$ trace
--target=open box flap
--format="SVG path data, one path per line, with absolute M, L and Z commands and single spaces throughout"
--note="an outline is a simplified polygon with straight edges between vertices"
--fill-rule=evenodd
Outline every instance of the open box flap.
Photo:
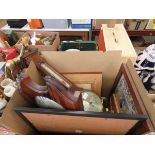
M 38 34 L 41 34 L 45 36 L 46 37 L 51 35 L 56 34 L 56 36 L 55 40 L 54 40 L 52 45 L 45 45 L 47 46 L 43 45 L 29 45 L 28 48 L 30 51 L 34 51 L 37 47 L 38 51 L 48 51 L 48 50 L 52 51 L 56 51 L 59 47 L 60 43 L 60 39 L 59 34 L 58 32 L 50 32 L 40 31 L 35 32 Z M 32 35 L 35 33 L 33 32 L 29 32 L 31 31 L 27 32 L 23 34 L 15 45 L 15 46 L 19 51 L 21 48 L 21 43 L 20 45 L 21 39 L 21 38 L 27 34 Z
M 127 66 L 128 68 L 131 74 L 131 75 L 135 82 L 135 84 L 138 90 L 139 95 L 140 95 L 142 100 L 144 104 L 144 106 L 148 116 L 149 116 L 153 126 L 154 126 L 155 129 L 155 107 L 152 105 L 154 104 L 147 95 L 147 92 L 142 82 L 141 81 L 141 80 L 136 72 L 136 71 L 133 66 L 132 62 L 129 60 L 128 59 Z

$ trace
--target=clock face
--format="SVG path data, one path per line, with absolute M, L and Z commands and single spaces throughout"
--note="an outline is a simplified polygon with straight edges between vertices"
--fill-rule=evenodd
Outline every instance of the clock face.
M 84 91 L 82 94 L 83 103 L 84 107 L 84 111 L 100 112 L 104 111 L 103 110 L 103 107 L 102 102 L 98 95 L 97 95 L 94 93 L 90 91 Z

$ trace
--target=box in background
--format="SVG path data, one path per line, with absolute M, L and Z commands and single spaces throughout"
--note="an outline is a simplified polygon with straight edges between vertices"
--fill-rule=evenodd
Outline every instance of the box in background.
M 72 49 L 77 49 L 81 51 L 96 51 L 97 49 L 97 42 L 95 41 L 87 41 L 78 40 L 74 41 L 62 41 L 61 44 L 60 50 L 63 51 L 69 50 Z
M 92 20 L 90 19 L 71 19 L 71 27 L 73 28 L 86 29 L 91 29 L 92 27 Z
M 122 53 L 122 59 L 124 59 L 125 64 L 129 57 L 134 63 L 136 61 L 137 57 L 137 55 L 129 37 L 125 29 L 123 24 L 115 24 L 115 27 L 113 28 L 108 28 L 107 24 L 103 24 L 102 27 L 102 31 L 100 33 L 99 37 L 98 46 L 99 50 L 103 50 L 103 52 L 114 50 L 117 51 L 117 50 L 120 51 L 121 49 Z
M 111 22 L 113 20 L 117 23 L 115 24 L 124 23 L 125 19 L 93 19 L 93 23 L 92 21 L 93 25 L 93 29 L 101 29 L 102 25 L 103 24 L 107 24 Z
M 42 20 L 44 27 L 44 28 L 55 29 L 67 29 L 68 28 L 70 24 L 70 20 L 66 19 L 42 19 Z
M 31 36 L 35 33 L 33 32 L 36 32 L 36 34 L 40 34 L 46 37 L 53 35 L 56 35 L 55 40 L 54 40 L 52 45 L 29 45 L 28 48 L 31 49 L 38 49 L 38 51 L 57 51 L 60 45 L 60 40 L 59 33 L 57 32 L 52 32 L 48 31 L 50 32 L 46 31 L 47 32 L 43 31 L 28 31 L 24 33 L 16 44 L 15 46 L 19 51 L 21 48 L 21 43 L 20 45 L 21 39 L 21 38 L 27 34 Z

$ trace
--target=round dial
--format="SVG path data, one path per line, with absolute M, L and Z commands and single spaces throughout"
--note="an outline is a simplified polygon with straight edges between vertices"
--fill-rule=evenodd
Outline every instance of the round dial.
M 94 93 L 95 92 L 88 91 L 84 91 L 83 93 L 82 91 L 82 96 L 84 108 L 84 111 L 100 112 L 104 111 L 103 110 L 103 107 L 102 102 L 99 96 Z

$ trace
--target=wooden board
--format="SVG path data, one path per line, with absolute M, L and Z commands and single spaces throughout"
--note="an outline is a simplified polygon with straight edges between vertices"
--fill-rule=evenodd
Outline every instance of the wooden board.
M 132 61 L 135 61 L 137 57 L 137 55 L 134 48 L 128 35 L 123 25 L 124 24 L 115 24 L 115 27 L 113 28 L 109 28 L 108 29 L 107 24 L 103 24 L 102 27 L 104 39 L 106 51 L 114 50 L 118 51 L 116 50 L 122 50 L 122 57 L 131 58 Z M 119 41 L 117 43 L 115 40 L 115 39 Z M 115 32 L 115 35 L 112 33 Z

